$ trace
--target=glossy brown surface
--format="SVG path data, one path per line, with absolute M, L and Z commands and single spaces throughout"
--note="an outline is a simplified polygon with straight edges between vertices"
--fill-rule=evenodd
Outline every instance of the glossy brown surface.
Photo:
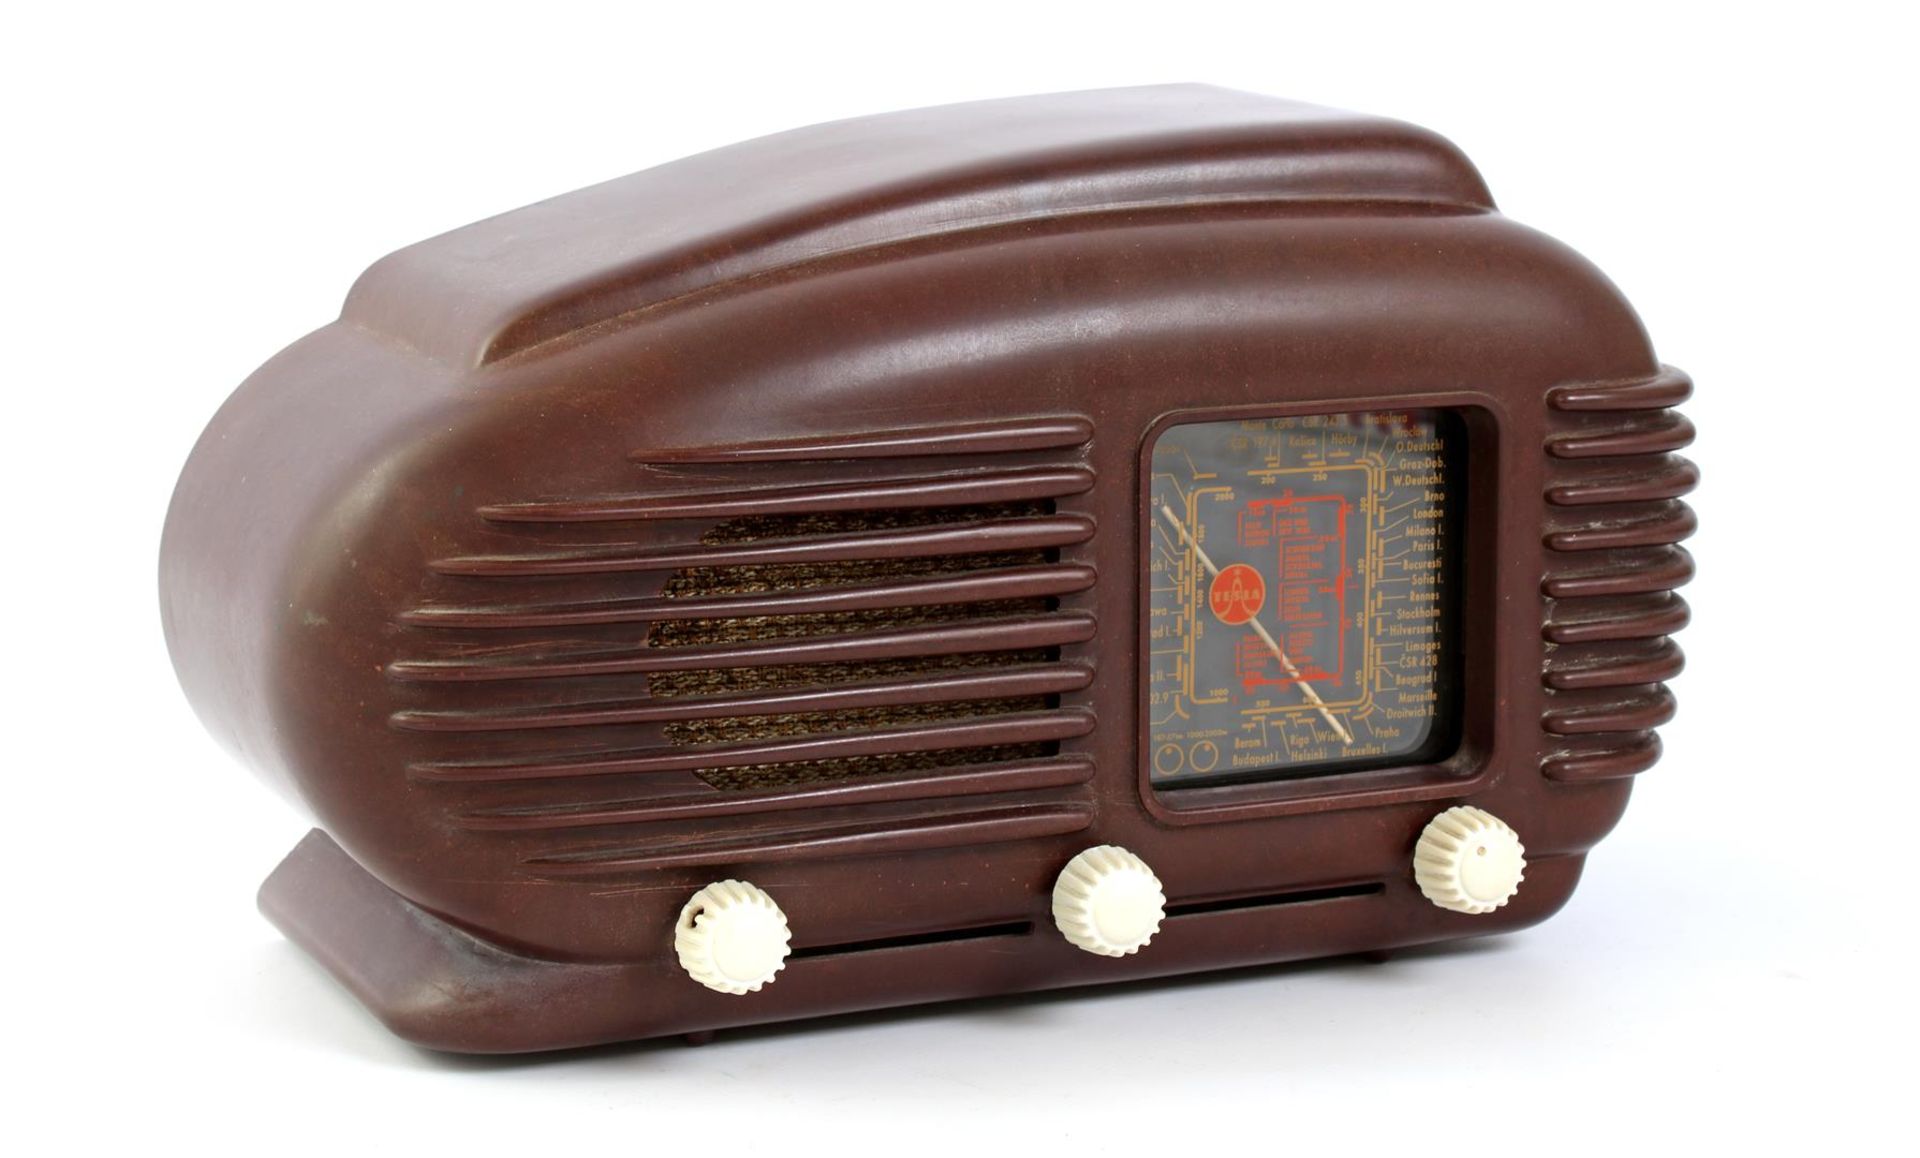
M 470 226 L 384 258 L 355 286 L 342 319 L 291 346 L 243 385 L 209 427 L 178 484 L 162 550 L 163 614 L 180 679 L 211 731 L 312 810 L 321 826 L 262 891 L 267 911 L 402 1034 L 445 1049 L 530 1050 L 908 1003 L 1381 948 L 1517 928 L 1556 910 L 1659 750 L 1652 729 L 1670 717 L 1687 556 L 1685 377 L 1659 366 L 1631 309 L 1587 262 L 1498 214 L 1471 166 L 1442 140 L 1403 125 L 1216 90 L 1178 86 L 993 102 L 819 126 L 691 158 Z M 1156 792 L 1139 757 L 1140 468 L 1148 430 L 1186 414 L 1331 412 L 1444 406 L 1464 417 L 1469 451 L 1461 538 L 1462 744 L 1440 764 L 1285 781 Z M 671 959 L 673 917 L 696 888 L 735 875 L 776 897 L 794 928 L 795 961 L 761 993 L 732 998 L 700 989 Z M 1150 947 L 1120 961 L 1079 953 L 1051 929 L 1048 891 L 1071 855 L 1102 842 L 1138 852 L 1166 884 L 1171 917 Z M 1408 857 L 1429 817 L 1464 801 L 1501 815 L 1527 843 L 1529 878 L 1515 902 L 1487 917 L 1441 912 L 1415 890 Z

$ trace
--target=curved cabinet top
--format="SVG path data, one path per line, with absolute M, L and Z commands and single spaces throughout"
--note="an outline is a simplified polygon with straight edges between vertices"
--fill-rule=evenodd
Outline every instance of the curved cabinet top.
M 1090 213 L 1227 203 L 1387 201 L 1462 211 L 1491 210 L 1492 199 L 1471 163 L 1443 138 L 1407 124 L 1207 86 L 1173 85 L 1005 99 L 879 115 L 798 129 L 696 155 L 490 218 L 395 252 L 372 266 L 350 292 L 342 317 L 456 367 L 485 365 L 634 310 L 819 259 L 927 235 Z

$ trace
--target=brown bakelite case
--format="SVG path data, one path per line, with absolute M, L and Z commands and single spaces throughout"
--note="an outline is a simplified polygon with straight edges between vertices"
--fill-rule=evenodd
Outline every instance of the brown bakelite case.
M 174 494 L 160 560 L 164 625 L 181 682 L 212 733 L 313 812 L 319 825 L 262 888 L 264 911 L 400 1035 L 437 1049 L 542 1050 L 883 1007 L 1398 947 L 1516 929 L 1557 911 L 1659 749 L 1653 729 L 1671 716 L 1688 555 L 1685 377 L 1658 364 L 1635 314 L 1592 265 L 1498 213 L 1475 170 L 1447 141 L 1408 125 L 1210 88 L 1177 86 L 994 101 L 827 124 L 725 148 L 527 207 L 398 251 L 361 277 L 338 320 L 291 345 L 241 386 L 201 437 Z M 1150 432 L 1179 414 L 1326 414 L 1393 408 L 1457 413 L 1466 440 L 1457 531 L 1457 736 L 1438 761 L 1248 783 L 1156 788 L 1143 757 L 1143 464 Z M 793 954 L 774 982 L 741 997 L 703 989 L 675 961 L 673 927 L 690 895 L 721 879 L 748 879 L 777 899 L 791 926 Z M 1147 948 L 1117 959 L 1079 951 L 1053 928 L 1050 891 L 1070 857 L 1102 843 L 1124 846 L 1150 864 L 1166 891 L 1166 917 Z M 1511 903 L 1481 916 L 1442 910 L 1417 888 L 1410 856 L 1426 824 L 1457 803 L 1496 813 L 1526 842 L 1526 880 Z

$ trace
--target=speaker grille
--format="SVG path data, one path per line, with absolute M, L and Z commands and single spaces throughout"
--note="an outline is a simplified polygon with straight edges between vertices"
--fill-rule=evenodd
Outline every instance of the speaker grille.
M 681 569 L 668 579 L 661 594 L 668 599 L 700 599 L 840 587 L 1052 562 L 1057 551 L 1024 550 L 793 565 L 745 565 Z M 682 648 L 844 634 L 1048 612 L 1057 602 L 1047 596 L 801 614 L 703 618 L 659 623 L 647 640 L 652 648 Z M 853 662 L 657 672 L 648 677 L 649 694 L 661 698 L 738 694 L 806 686 L 823 686 L 1058 661 L 1058 648 L 1047 648 Z M 726 744 L 1043 710 L 1054 706 L 1057 696 L 1022 696 L 807 713 L 726 716 L 671 724 L 662 729 L 665 740 L 676 745 Z M 945 751 L 924 751 L 702 770 L 701 780 L 725 792 L 837 782 L 931 769 L 952 763 L 983 764 L 1053 755 L 1059 743 L 1050 741 Z M 1050 500 L 968 506 L 743 517 L 720 523 L 700 538 L 704 544 L 732 544 L 934 525 L 961 525 L 1054 513 Z
M 411 738 L 407 773 L 445 801 L 456 830 L 505 843 L 523 871 L 540 878 L 623 877 L 680 866 L 726 867 L 1034 839 L 1081 831 L 1091 822 L 1093 761 L 1075 745 L 1096 723 L 1082 696 L 1093 682 L 1092 518 L 1077 501 L 1096 481 L 1085 454 L 1091 422 L 1071 415 L 633 453 L 634 489 L 486 503 L 477 510 L 486 547 L 430 559 L 426 599 L 395 614 L 404 651 L 385 666 L 398 701 L 389 722 Z

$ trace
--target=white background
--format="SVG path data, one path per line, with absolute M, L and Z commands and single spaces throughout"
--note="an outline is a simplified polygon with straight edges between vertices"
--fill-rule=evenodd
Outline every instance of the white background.
M 1901 1148 L 1913 1083 L 1917 736 L 1911 694 L 1920 419 L 1916 419 L 1913 31 L 1895 5 L 1396 5 L 780 5 L 464 5 L 439 11 L 337 2 L 310 6 L 31 6 L 7 17 L 4 68 L 5 568 L 6 1049 L 13 1153 L 84 1152 L 106 1142 L 213 1153 L 422 1147 L 437 1152 L 769 1153 L 1005 1152 L 1528 1153 L 1729 1145 Z M 1479 165 L 1506 213 L 1571 243 L 1609 272 L 1640 309 L 1662 355 L 1696 377 L 1700 579 L 1669 747 L 1563 914 L 1525 934 L 1377 966 L 1339 962 L 737 1034 L 701 1050 L 659 1043 L 517 1062 L 448 1059 L 396 1042 L 253 912 L 253 889 L 307 826 L 205 737 L 173 682 L 158 628 L 154 557 L 169 487 L 199 430 L 228 391 L 277 348 L 332 317 L 357 271 L 386 251 L 495 212 L 702 149 L 817 120 L 973 98 L 1171 80 L 1202 80 L 1415 120 L 1452 137 Z

